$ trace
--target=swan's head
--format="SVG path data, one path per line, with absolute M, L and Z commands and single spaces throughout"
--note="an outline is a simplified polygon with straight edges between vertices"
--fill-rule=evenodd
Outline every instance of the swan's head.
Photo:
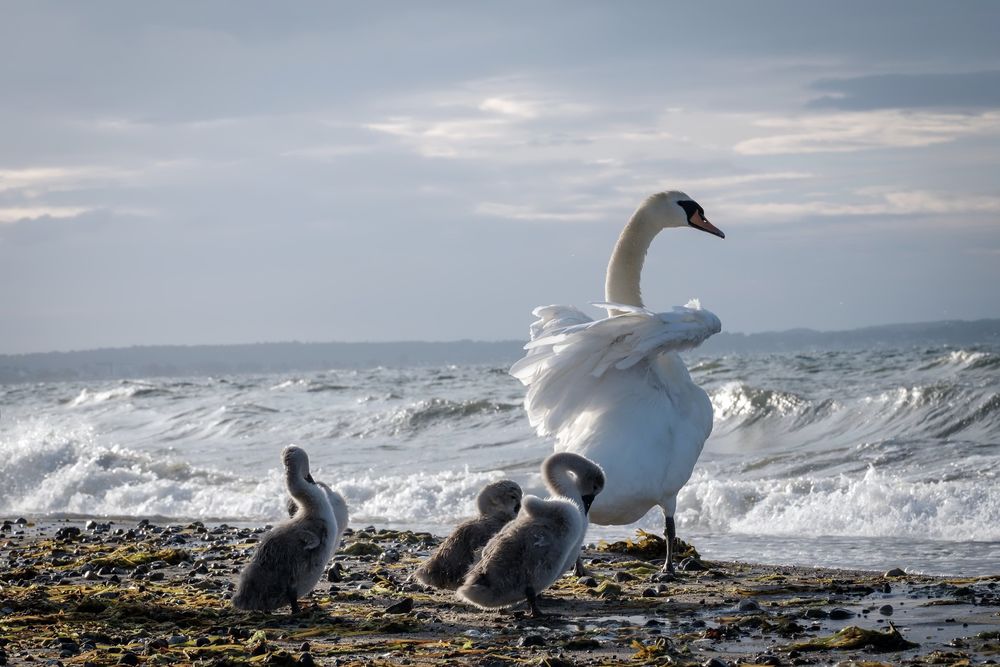
M 290 479 L 302 479 L 311 484 L 316 484 L 310 473 L 308 456 L 304 450 L 294 445 L 291 445 L 284 448 L 282 452 L 282 459 L 286 472 L 286 476 Z
M 653 195 L 646 200 L 640 208 L 647 215 L 643 216 L 661 228 L 687 226 L 725 238 L 724 233 L 709 222 L 702 207 L 690 197 L 681 191 L 668 191 Z
M 477 504 L 480 515 L 489 516 L 499 515 L 512 519 L 518 514 L 522 498 L 522 490 L 518 484 L 510 480 L 503 480 L 486 485 L 477 496 Z

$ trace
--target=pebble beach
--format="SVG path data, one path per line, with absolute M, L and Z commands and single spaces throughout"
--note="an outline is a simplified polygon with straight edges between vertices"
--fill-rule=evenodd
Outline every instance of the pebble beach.
M 294 616 L 286 608 L 270 614 L 237 612 L 227 603 L 236 579 L 265 528 L 242 525 L 91 520 L 42 521 L 20 518 L 3 521 L 0 543 L 0 665 L 238 665 L 613 665 L 952 665 L 995 664 L 1000 658 L 1000 575 L 969 578 L 930 577 L 906 572 L 906 564 L 885 572 L 820 569 L 704 560 L 693 545 L 686 545 L 676 575 L 662 575 L 663 541 L 642 531 L 629 541 L 589 544 L 583 554 L 589 576 L 566 575 L 544 594 L 539 604 L 547 616 L 531 620 L 517 607 L 501 612 L 481 612 L 458 601 L 451 592 L 433 590 L 413 581 L 410 574 L 441 540 L 433 534 L 374 527 L 349 529 L 324 578 Z

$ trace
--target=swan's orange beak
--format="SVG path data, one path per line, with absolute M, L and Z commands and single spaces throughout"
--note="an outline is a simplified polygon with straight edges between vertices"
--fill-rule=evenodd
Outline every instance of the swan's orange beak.
M 699 212 L 695 212 L 689 219 L 689 224 L 695 228 L 715 235 L 721 238 L 725 239 L 725 234 L 711 223 L 704 217 Z

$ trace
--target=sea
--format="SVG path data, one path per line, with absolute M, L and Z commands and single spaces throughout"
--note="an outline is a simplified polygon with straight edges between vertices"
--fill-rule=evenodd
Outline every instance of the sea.
M 297 443 L 310 454 L 314 477 L 341 491 L 349 503 L 352 525 L 418 529 L 445 535 L 456 522 L 473 514 L 475 493 L 486 483 L 507 476 L 532 493 L 544 494 L 537 469 L 553 444 L 533 434 L 522 408 L 523 387 L 499 365 L 391 367 L 314 372 L 0 384 L 0 518 L 69 519 L 101 517 L 128 524 L 141 518 L 265 525 L 281 520 L 284 506 L 280 450 Z M 688 353 L 685 357 L 694 378 L 710 394 L 715 413 L 714 429 L 692 476 L 678 498 L 678 536 L 693 543 L 705 558 L 877 570 L 899 567 L 911 572 L 967 576 L 1000 574 L 1000 347 L 916 347 L 729 355 Z M 633 537 L 638 529 L 662 532 L 662 513 L 657 507 L 634 525 L 589 528 L 588 543 Z

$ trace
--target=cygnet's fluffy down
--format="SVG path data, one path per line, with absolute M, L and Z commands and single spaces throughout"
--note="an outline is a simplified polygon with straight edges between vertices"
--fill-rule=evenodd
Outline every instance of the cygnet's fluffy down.
M 514 481 L 503 480 L 486 485 L 477 496 L 478 516 L 459 524 L 452 533 L 417 570 L 414 575 L 417 580 L 426 585 L 446 589 L 454 590 L 461 586 L 468 571 L 478 557 L 479 552 L 490 539 L 518 514 L 522 497 L 522 490 Z
M 295 516 L 280 524 L 264 535 L 250 561 L 241 574 L 232 599 L 233 606 L 242 610 L 270 611 L 289 604 L 294 614 L 299 610 L 298 599 L 311 591 L 319 581 L 334 550 L 336 538 L 339 532 L 333 509 L 324 490 L 313 481 L 309 471 L 308 455 L 300 447 L 288 446 L 282 452 L 287 489 L 298 505 Z
M 457 593 L 458 597 L 480 608 L 489 609 L 507 607 L 526 599 L 532 616 L 541 616 L 535 597 L 553 583 L 575 562 L 587 525 L 586 513 L 594 498 L 604 487 L 604 476 L 599 466 L 577 454 L 563 452 L 549 456 L 542 465 L 543 477 L 553 496 L 545 500 L 532 496 L 525 496 L 519 515 L 489 541 L 483 550 L 481 560 L 472 567 Z
M 339 548 L 344 532 L 348 525 L 349 521 L 349 515 L 346 501 L 340 493 L 331 489 L 326 483 L 317 481 L 316 485 L 320 487 L 324 492 L 332 508 L 337 525 L 337 529 L 331 554 L 335 554 Z M 298 504 L 293 497 L 289 497 L 287 501 L 287 511 L 290 518 L 295 516 L 299 508 Z

